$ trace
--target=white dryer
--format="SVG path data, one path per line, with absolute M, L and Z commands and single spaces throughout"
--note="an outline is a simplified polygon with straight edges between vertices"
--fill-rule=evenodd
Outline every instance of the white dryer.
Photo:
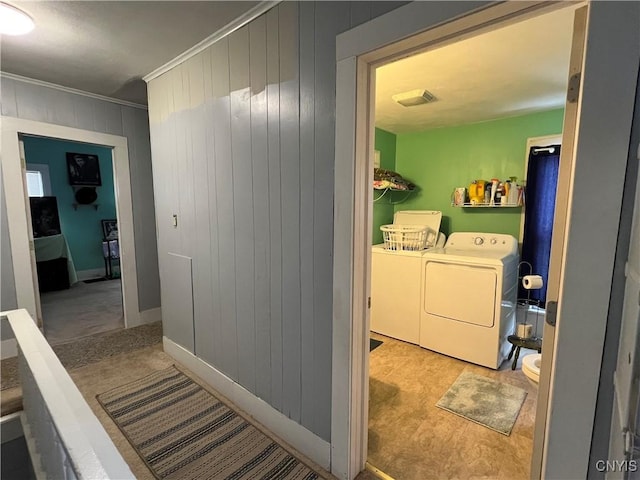
M 494 369 L 498 368 L 508 355 L 511 346 L 506 339 L 514 331 L 517 299 L 517 266 L 519 261 L 517 240 L 510 235 L 466 232 L 452 233 L 443 248 L 429 250 L 422 257 L 423 288 L 419 346 L 450 356 Z
M 422 276 L 422 256 L 429 249 L 416 251 L 404 250 L 386 250 L 383 243 L 372 247 L 370 329 L 380 334 L 415 344 L 419 344 L 420 334 L 420 307 L 422 292 L 421 286 Z M 444 247 L 446 237 L 439 231 L 442 215 L 441 211 L 397 211 L 394 216 L 394 224 L 405 225 L 426 225 L 433 234 L 431 243 L 435 242 L 435 246 Z

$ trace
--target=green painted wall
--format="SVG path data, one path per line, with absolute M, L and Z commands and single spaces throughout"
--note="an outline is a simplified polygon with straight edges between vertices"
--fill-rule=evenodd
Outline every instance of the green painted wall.
M 105 268 L 102 253 L 102 232 L 101 219 L 115 219 L 116 215 L 113 177 L 112 154 L 110 148 L 94 145 L 84 144 L 48 138 L 24 136 L 26 164 L 48 164 L 52 193 L 57 199 L 61 228 L 69 247 L 77 271 Z M 97 211 L 93 205 L 79 205 L 76 211 L 72 206 L 75 202 L 73 186 L 69 185 L 66 163 L 66 152 L 93 154 L 98 156 L 102 185 L 96 188 L 98 197 L 95 203 L 98 207 Z
M 377 128 L 375 130 L 375 150 L 380 151 L 380 167 L 386 169 L 395 170 L 396 160 L 396 135 L 390 132 Z M 373 221 L 372 244 L 378 244 L 383 242 L 382 233 L 379 227 L 382 225 L 393 223 L 394 206 L 387 200 L 386 196 L 373 203 Z M 374 192 L 374 198 L 378 197 L 378 193 Z
M 520 181 L 523 177 L 527 138 L 557 134 L 562 131 L 563 109 L 461 126 L 435 129 L 423 132 L 396 135 L 396 171 L 419 187 L 419 191 L 415 193 L 405 202 L 395 206 L 395 210 L 440 210 L 444 213 L 441 229 L 446 235 L 458 231 L 472 231 L 510 234 L 518 238 L 520 229 L 521 208 L 460 208 L 451 206 L 451 195 L 455 187 L 466 187 L 475 179 L 490 180 L 495 177 L 504 180 L 511 176 L 517 176 Z

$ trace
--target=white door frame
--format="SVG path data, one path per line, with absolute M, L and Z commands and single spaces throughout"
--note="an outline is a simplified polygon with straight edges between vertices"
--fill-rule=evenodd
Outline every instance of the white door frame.
M 558 322 L 554 348 L 555 363 L 550 373 L 550 390 L 541 465 L 531 470 L 549 478 L 585 477 L 588 464 L 614 257 L 619 219 L 610 212 L 619 212 L 635 95 L 639 50 L 634 27 L 639 8 L 631 2 L 616 3 L 611 9 L 605 2 L 590 3 L 589 46 L 585 56 L 578 132 L 575 142 L 577 160 L 573 166 Z M 373 147 L 373 124 L 369 107 L 372 69 L 390 58 L 423 50 L 435 44 L 439 46 L 494 27 L 496 23 L 515 22 L 564 6 L 545 2 L 414 2 L 337 36 L 336 151 L 334 207 L 334 263 L 332 381 L 332 473 L 341 478 L 353 478 L 364 466 L 367 448 L 368 320 L 368 274 L 370 262 L 371 210 L 366 201 L 370 187 L 368 176 Z M 594 191 L 601 191 L 603 182 L 609 187 L 594 205 Z M 598 214 L 599 228 L 594 232 L 594 206 Z M 599 274 L 585 278 L 584 266 Z M 615 95 L 602 95 L 597 92 L 615 91 Z
M 133 211 L 127 139 L 124 137 L 35 121 L 1 116 L 2 146 L 1 165 L 7 212 L 7 216 L 18 307 L 27 309 L 32 318 L 36 319 L 39 294 L 34 287 L 33 278 L 38 274 L 31 268 L 24 267 L 31 264 L 30 239 L 26 200 L 27 196 L 20 160 L 19 145 L 19 134 L 26 134 L 100 145 L 112 148 L 114 178 L 114 189 L 119 230 L 124 319 L 126 328 L 139 325 L 141 321 L 139 309 L 136 257 L 133 229 Z

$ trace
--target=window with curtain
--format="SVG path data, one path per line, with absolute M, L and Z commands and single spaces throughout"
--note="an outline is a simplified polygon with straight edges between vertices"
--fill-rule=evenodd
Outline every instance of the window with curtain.
M 560 154 L 560 144 L 542 147 L 532 147 L 530 151 L 527 172 L 524 233 L 521 260 L 531 263 L 533 274 L 542 276 L 545 285 L 541 289 L 527 291 L 520 285 L 519 298 L 530 298 L 541 307 L 545 307 L 548 278 L 552 231 L 554 216 Z M 522 274 L 527 274 L 526 267 L 523 268 Z

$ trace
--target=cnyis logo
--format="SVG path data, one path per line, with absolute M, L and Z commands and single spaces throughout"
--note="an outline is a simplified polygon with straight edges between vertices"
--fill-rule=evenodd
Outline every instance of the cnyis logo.
M 596 470 L 599 472 L 638 472 L 638 467 L 637 460 L 598 460 L 595 464 Z

